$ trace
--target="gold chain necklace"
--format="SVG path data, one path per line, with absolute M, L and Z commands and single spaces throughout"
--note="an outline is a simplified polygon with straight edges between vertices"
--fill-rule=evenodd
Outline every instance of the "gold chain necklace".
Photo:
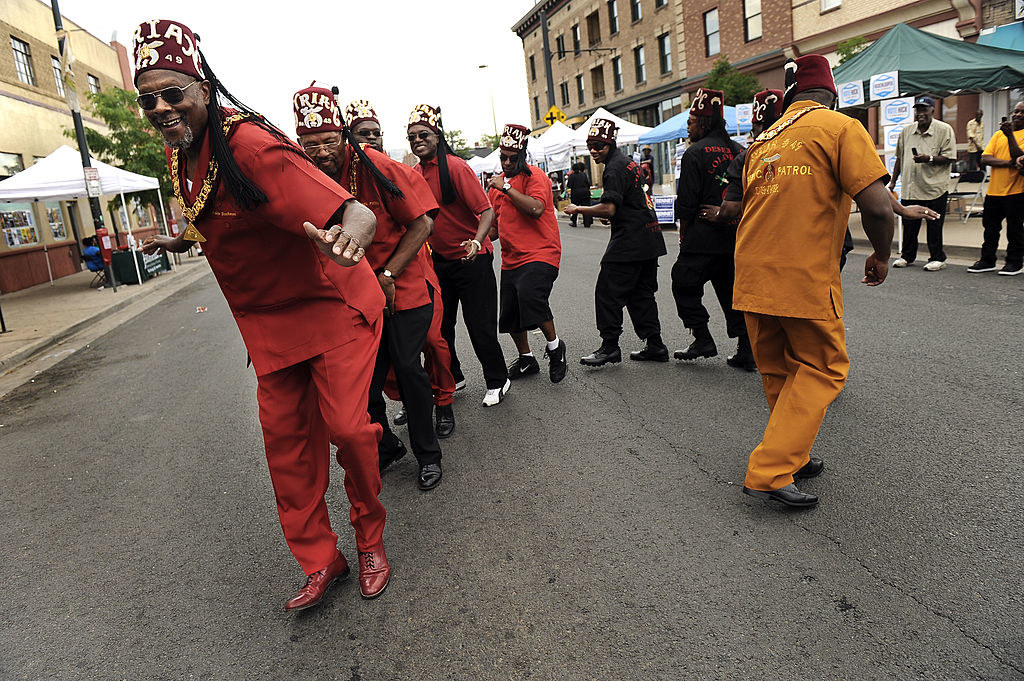
M 214 189 L 218 172 L 218 164 L 211 154 L 208 166 L 195 202 L 190 204 L 182 189 L 182 185 L 180 177 L 180 149 L 174 148 L 171 153 L 170 161 L 173 191 L 176 199 L 187 222 L 187 227 L 183 237 L 188 241 L 205 242 L 205 237 L 195 228 L 194 224 L 207 208 L 207 202 Z M 228 136 L 233 126 L 237 123 L 248 118 L 248 114 L 234 114 L 226 118 L 223 122 L 224 136 Z

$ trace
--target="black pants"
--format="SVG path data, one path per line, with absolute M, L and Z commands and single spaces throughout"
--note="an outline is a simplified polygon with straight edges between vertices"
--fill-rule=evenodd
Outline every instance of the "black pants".
M 948 192 L 944 194 L 936 199 L 926 200 L 914 200 L 910 199 L 901 201 L 905 206 L 916 205 L 926 206 L 939 214 L 938 218 L 934 220 L 927 220 L 927 241 L 930 253 L 929 261 L 945 261 L 947 257 L 943 248 L 943 227 L 948 200 Z M 916 260 L 918 248 L 918 237 L 922 219 L 914 220 L 903 218 L 903 243 L 900 256 L 910 264 Z
M 607 262 L 601 264 L 595 292 L 596 323 L 602 340 L 616 344 L 623 329 L 623 307 L 627 309 L 635 331 L 639 338 L 645 340 L 661 332 L 655 295 L 658 288 L 658 263 L 657 258 L 631 262 Z
M 503 353 L 497 335 L 498 298 L 496 280 L 493 268 L 493 253 L 481 253 L 471 262 L 444 259 L 435 254 L 433 259 L 436 273 L 440 284 L 444 311 L 441 328 L 442 335 L 448 343 L 451 356 L 451 371 L 457 383 L 465 378 L 456 352 L 455 329 L 459 304 L 462 303 L 463 317 L 474 351 L 481 364 L 487 388 L 492 389 L 503 387 L 507 379 L 507 370 Z
M 592 200 L 589 192 L 580 194 L 572 193 L 570 196 L 570 200 L 574 205 L 581 206 L 590 206 Z M 583 226 L 587 228 L 591 227 L 593 223 L 593 216 L 583 215 Z M 571 221 L 571 225 L 573 228 L 577 227 L 577 218 L 581 216 L 574 214 L 570 217 Z
M 702 301 L 705 286 L 710 280 L 726 319 L 728 336 L 733 338 L 747 334 L 743 313 L 732 309 L 732 298 L 734 279 L 734 259 L 732 253 L 712 254 L 682 252 L 671 270 L 672 290 L 676 302 L 677 312 L 685 327 L 691 329 L 706 326 L 711 318 Z
M 408 429 L 411 447 L 420 465 L 441 462 L 441 450 L 433 428 L 432 419 L 433 400 L 430 380 L 421 363 L 420 357 L 433 315 L 433 303 L 403 311 L 384 317 L 382 334 L 369 394 L 368 409 L 372 422 L 381 424 L 384 431 L 381 441 L 381 450 L 393 448 L 397 437 L 389 429 L 382 389 L 387 376 L 389 367 L 393 366 L 402 401 L 408 416 Z
M 968 170 L 977 170 L 981 168 L 980 159 L 981 161 L 982 151 L 980 150 L 976 152 L 968 152 L 968 157 L 969 161 Z
M 842 271 L 847 261 L 847 254 L 854 250 L 854 244 L 852 234 L 848 226 L 847 227 L 841 252 L 840 261 L 840 271 Z
M 998 243 L 1004 218 L 1007 224 L 1007 237 L 1006 264 L 1020 266 L 1024 261 L 1024 193 L 1006 196 L 996 196 L 986 195 L 984 200 L 982 222 L 984 230 L 983 244 L 981 251 L 981 260 L 992 265 L 996 264 Z

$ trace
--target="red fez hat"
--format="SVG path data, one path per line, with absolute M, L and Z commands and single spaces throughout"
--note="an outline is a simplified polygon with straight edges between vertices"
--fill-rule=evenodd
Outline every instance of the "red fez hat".
M 331 90 L 320 87 L 315 87 L 312 82 L 310 87 L 297 91 L 293 97 L 293 110 L 295 118 L 297 135 L 302 135 L 326 132 L 342 132 L 343 122 L 337 103 Z
M 202 80 L 206 79 L 198 46 L 198 39 L 188 27 L 178 22 L 167 20 L 148 20 L 136 27 L 133 38 L 133 53 L 135 69 L 135 83 L 141 73 L 150 70 L 172 70 Z
M 505 124 L 499 143 L 499 148 L 515 152 L 521 152 L 526 148 L 529 131 L 526 127 L 520 125 L 510 124 Z
M 719 118 L 723 117 L 724 95 L 723 91 L 703 88 L 698 88 L 692 103 L 690 111 L 690 115 L 694 115 Z
M 441 118 L 440 111 L 426 104 L 422 104 L 415 107 L 411 113 L 407 128 L 417 124 L 426 126 L 436 133 L 441 135 Z
M 783 113 L 783 109 L 782 105 L 784 94 L 782 90 L 774 89 L 769 89 L 758 92 L 754 96 L 752 114 L 752 122 L 756 124 L 765 125 L 770 125 L 776 121 Z
M 808 54 L 786 62 L 785 69 L 785 98 L 786 106 L 794 100 L 795 96 L 801 92 L 814 89 L 827 89 L 837 96 L 837 90 L 829 62 L 824 56 L 817 54 Z
M 588 133 L 587 142 L 596 141 L 614 145 L 616 141 L 618 129 L 614 122 L 604 119 L 595 119 L 590 128 Z
M 354 100 L 348 104 L 345 110 L 345 122 L 350 128 L 354 128 L 358 124 L 365 121 L 371 121 L 375 122 L 379 125 L 379 120 L 375 111 L 369 102 L 365 100 Z

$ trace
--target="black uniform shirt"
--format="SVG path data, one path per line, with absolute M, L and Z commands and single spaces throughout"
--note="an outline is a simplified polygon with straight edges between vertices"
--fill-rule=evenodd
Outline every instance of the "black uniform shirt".
M 688 224 L 680 246 L 680 252 L 703 253 L 731 253 L 734 249 L 737 224 L 723 224 L 711 223 L 698 217 L 700 204 L 721 205 L 727 181 L 725 175 L 729 164 L 742 148 L 723 131 L 712 133 L 690 145 L 680 160 L 680 175 L 677 187 L 676 216 Z
M 667 251 L 651 198 L 645 192 L 641 169 L 637 163 L 627 158 L 617 149 L 613 149 L 605 161 L 603 177 L 603 193 L 599 202 L 615 204 L 616 211 L 611 220 L 611 238 L 602 262 L 628 262 L 652 259 L 665 255 Z
M 574 171 L 568 176 L 567 183 L 571 196 L 576 196 L 586 194 L 589 198 L 590 192 L 590 179 L 584 171 Z
M 747 149 L 743 149 L 730 163 L 727 169 L 726 174 L 727 185 L 723 201 L 740 202 L 743 197 L 742 180 L 743 168 Z

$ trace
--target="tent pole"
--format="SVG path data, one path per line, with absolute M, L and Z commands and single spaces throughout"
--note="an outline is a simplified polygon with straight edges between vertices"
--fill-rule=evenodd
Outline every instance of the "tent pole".
M 162 196 L 161 187 L 157 186 L 159 206 L 160 205 L 161 216 L 163 223 L 164 233 L 166 236 L 170 236 L 169 227 L 167 221 Z M 173 259 L 169 257 L 167 262 L 171 265 L 172 271 L 174 268 Z
M 135 242 L 130 225 L 130 217 L 127 210 L 124 194 L 119 185 L 120 194 L 122 201 L 122 205 L 126 219 L 126 223 L 125 227 L 128 233 L 130 247 L 129 249 L 134 265 L 137 278 L 137 282 L 140 286 L 143 282 L 138 262 L 137 252 L 135 250 L 131 245 Z
M 46 261 L 48 272 L 49 280 L 51 287 L 55 286 L 52 272 L 51 263 L 49 257 L 48 251 L 44 237 L 43 244 L 44 256 Z

